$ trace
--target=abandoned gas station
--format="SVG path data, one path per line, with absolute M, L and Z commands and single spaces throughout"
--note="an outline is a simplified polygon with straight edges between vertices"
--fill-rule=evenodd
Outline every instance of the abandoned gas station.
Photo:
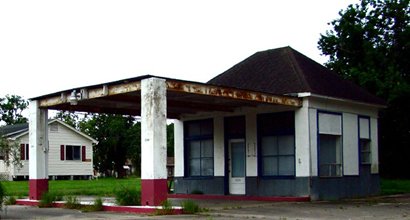
M 333 72 L 289 47 L 260 51 L 206 83 L 194 82 L 148 75 L 118 81 L 66 90 L 30 99 L 29 132 L 30 157 L 29 166 L 29 199 L 39 200 L 42 194 L 48 190 L 48 110 L 61 110 L 141 116 L 141 205 L 158 205 L 168 197 L 166 159 L 166 119 L 174 119 L 175 160 L 174 185 L 176 195 L 189 195 L 195 193 L 207 195 L 223 195 L 270 197 L 307 197 L 311 199 L 323 199 L 353 197 L 371 195 L 379 192 L 378 158 L 378 138 L 377 121 L 379 109 L 384 107 L 384 102 L 352 83 L 342 79 Z

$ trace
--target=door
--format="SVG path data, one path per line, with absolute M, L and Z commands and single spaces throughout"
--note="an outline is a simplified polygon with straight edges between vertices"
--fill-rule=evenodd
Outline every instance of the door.
M 246 158 L 245 143 L 244 139 L 233 139 L 229 141 L 229 193 L 235 195 L 245 195 L 245 188 Z

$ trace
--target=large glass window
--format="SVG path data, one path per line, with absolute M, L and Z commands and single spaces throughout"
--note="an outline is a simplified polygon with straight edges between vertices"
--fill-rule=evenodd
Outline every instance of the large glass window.
M 213 176 L 214 172 L 213 160 L 213 122 L 210 118 L 209 120 L 191 121 L 185 122 L 184 127 L 185 138 L 186 156 L 186 166 L 185 166 L 187 170 L 186 175 L 189 176 Z
M 258 116 L 258 121 L 259 153 L 260 151 L 259 162 L 260 166 L 259 173 L 263 176 L 295 176 L 295 152 L 294 119 L 294 112 L 283 112 L 281 113 L 264 114 Z
M 341 144 L 342 137 L 341 114 L 331 113 L 324 113 L 320 112 L 318 115 L 318 131 L 319 165 L 319 176 L 324 177 L 335 177 L 342 176 L 342 142 Z

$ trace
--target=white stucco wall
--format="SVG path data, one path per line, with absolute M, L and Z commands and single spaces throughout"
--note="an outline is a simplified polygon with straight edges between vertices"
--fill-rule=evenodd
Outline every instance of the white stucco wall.
M 177 177 L 183 177 L 184 175 L 184 140 L 183 121 L 179 120 L 173 120 L 174 126 L 174 176 Z
M 379 165 L 378 146 L 378 131 L 377 120 L 376 118 L 372 118 L 370 119 L 371 139 L 371 162 L 372 160 L 371 169 L 371 173 L 375 174 L 379 173 Z
M 221 116 L 216 116 L 218 117 L 214 117 L 213 124 L 214 122 L 214 176 L 224 176 L 224 156 L 225 158 L 224 149 L 224 118 Z
M 359 175 L 359 157 L 358 134 L 358 115 L 349 113 L 343 113 L 343 123 L 342 121 L 343 127 L 343 167 L 344 175 Z
M 254 112 L 249 112 L 245 114 L 246 132 L 246 164 L 246 176 L 251 176 L 249 177 L 257 176 L 257 140 L 256 113 Z
M 309 131 L 310 125 L 309 114 L 308 101 L 304 99 L 303 107 L 295 110 L 295 159 L 296 177 L 305 177 L 310 175 L 310 138 Z

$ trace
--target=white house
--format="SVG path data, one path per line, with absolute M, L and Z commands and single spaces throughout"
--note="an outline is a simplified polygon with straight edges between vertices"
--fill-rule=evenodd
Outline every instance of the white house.
M 103 113 L 111 113 L 141 116 L 141 201 L 143 205 L 159 205 L 167 196 L 166 145 L 166 118 L 175 120 L 175 150 L 174 195 L 188 196 L 200 192 L 206 196 L 234 196 L 238 198 L 255 197 L 300 197 L 314 199 L 332 199 L 370 195 L 379 193 L 378 144 L 378 111 L 385 106 L 385 102 L 300 53 L 289 47 L 285 47 L 256 53 L 206 83 L 194 82 L 148 75 L 90 86 L 80 87 L 32 98 L 30 104 L 30 144 L 38 149 L 31 154 L 33 168 L 30 172 L 30 199 L 38 199 L 48 188 L 48 171 L 43 169 L 48 157 L 39 149 L 48 143 L 43 141 L 47 134 L 46 118 L 49 109 Z
M 59 120 L 54 119 L 48 121 L 48 127 L 49 133 L 48 137 L 49 145 L 48 149 L 42 149 L 48 152 L 48 166 L 49 178 L 54 179 L 87 179 L 93 177 L 93 145 L 98 142 L 94 139 Z M 10 140 L 18 142 L 20 147 L 20 158 L 22 162 L 22 168 L 11 165 L 7 167 L 2 159 L 0 162 L 0 174 L 4 178 L 11 180 L 28 179 L 29 173 L 29 157 L 31 148 L 29 145 L 29 124 L 18 124 L 1 127 L 0 132 L 2 135 Z

